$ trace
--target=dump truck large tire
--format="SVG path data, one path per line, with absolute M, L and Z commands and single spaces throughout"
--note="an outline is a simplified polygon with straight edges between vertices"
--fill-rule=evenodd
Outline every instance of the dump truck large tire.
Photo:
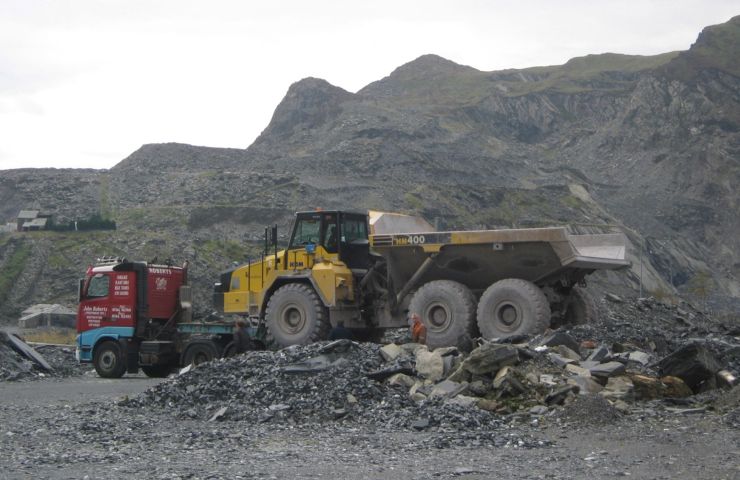
M 99 376 L 105 378 L 119 378 L 123 376 L 126 370 L 125 358 L 122 347 L 118 342 L 112 341 L 105 341 L 96 348 L 93 361 L 94 367 Z
M 330 330 L 330 324 L 327 310 L 320 298 L 310 286 L 303 284 L 287 284 L 277 289 L 268 302 L 265 315 L 268 334 L 268 344 L 273 343 L 281 347 L 299 344 L 307 344 L 326 339 Z
M 588 324 L 594 322 L 598 315 L 598 310 L 592 295 L 586 290 L 575 286 L 570 293 L 568 306 L 564 314 L 563 323 L 567 325 L 573 325 Z
M 450 346 L 456 346 L 464 350 L 469 350 L 472 346 L 472 339 L 477 336 L 477 328 L 475 320 L 475 297 L 466 286 L 457 282 L 448 280 L 439 280 L 429 282 L 419 288 L 412 298 L 409 307 L 409 313 L 418 313 L 427 329 L 427 345 L 431 348 Z
M 505 279 L 494 283 L 482 295 L 479 302 L 477 312 L 477 322 L 482 336 L 487 339 L 496 338 L 513 335 L 541 333 L 549 326 L 551 313 L 548 301 L 541 289 L 531 282 L 519 279 Z

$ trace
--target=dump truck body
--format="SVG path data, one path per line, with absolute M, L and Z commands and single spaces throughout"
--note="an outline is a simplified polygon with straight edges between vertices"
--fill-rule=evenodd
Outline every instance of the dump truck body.
M 274 231 L 261 259 L 224 272 L 214 290 L 215 303 L 226 312 L 247 315 L 265 321 L 273 339 L 280 345 L 309 342 L 325 338 L 331 327 L 341 322 L 349 328 L 369 330 L 405 326 L 410 311 L 423 309 L 432 344 L 443 342 L 458 343 L 454 338 L 464 323 L 464 338 L 479 334 L 478 324 L 486 325 L 487 336 L 541 330 L 554 318 L 585 317 L 586 313 L 567 313 L 585 300 L 575 287 L 592 271 L 625 267 L 624 237 L 618 234 L 602 235 L 571 235 L 564 227 L 547 228 L 436 232 L 429 223 L 412 216 L 372 212 L 368 215 L 338 211 L 298 212 L 287 250 L 278 250 Z
M 418 280 L 419 285 L 433 280 L 446 279 L 460 282 L 474 290 L 484 289 L 496 281 L 508 278 L 519 278 L 538 284 L 544 284 L 561 279 L 575 283 L 594 270 L 622 268 L 630 264 L 625 259 L 625 238 L 620 234 L 588 235 L 568 235 L 566 227 L 497 230 L 405 233 L 370 235 L 370 244 L 372 249 L 387 258 L 393 280 L 398 285 L 403 285 L 417 272 L 427 258 L 433 258 L 433 263 Z

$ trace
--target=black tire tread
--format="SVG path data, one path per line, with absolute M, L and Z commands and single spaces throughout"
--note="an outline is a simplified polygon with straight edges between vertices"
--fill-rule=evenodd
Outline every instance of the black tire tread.
M 570 297 L 570 304 L 565 314 L 564 323 L 567 325 L 577 325 L 594 323 L 598 316 L 598 309 L 594 299 L 590 292 L 582 288 L 576 286 L 571 290 Z
M 436 335 L 427 327 L 427 345 L 431 348 L 454 346 L 468 351 L 472 345 L 472 340 L 478 336 L 477 325 L 475 321 L 476 305 L 476 299 L 472 292 L 464 285 L 458 282 L 450 280 L 434 280 L 425 284 L 416 291 L 409 304 L 409 313 L 422 313 L 426 304 L 440 294 L 451 294 L 453 299 L 460 299 L 460 304 L 456 306 L 450 304 L 450 309 L 455 321 L 443 335 Z
M 265 317 L 267 319 L 267 344 L 282 347 L 288 346 L 277 340 L 270 327 L 269 319 L 272 312 L 276 307 L 276 304 L 285 293 L 295 292 L 305 296 L 311 305 L 316 317 L 316 321 L 313 329 L 298 343 L 303 345 L 312 343 L 326 339 L 331 329 L 328 312 L 322 301 L 313 288 L 305 284 L 299 283 L 289 283 L 278 288 L 269 299 L 265 312 Z
M 489 339 L 508 335 L 538 333 L 544 332 L 550 325 L 551 310 L 547 299 L 543 291 L 533 283 L 522 279 L 508 278 L 496 282 L 487 288 L 481 296 L 477 310 L 477 323 L 482 336 Z M 512 290 L 524 296 L 531 306 L 534 313 L 533 318 L 526 321 L 516 330 L 511 332 L 497 331 L 494 325 L 486 321 L 490 316 L 490 312 L 486 312 L 489 306 L 489 299 L 502 290 Z

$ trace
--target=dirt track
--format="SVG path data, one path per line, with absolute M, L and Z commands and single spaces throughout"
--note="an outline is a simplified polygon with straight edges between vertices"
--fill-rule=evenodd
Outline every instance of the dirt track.
M 244 422 L 206 422 L 202 420 L 175 420 L 171 415 L 124 408 L 116 401 L 125 395 L 133 396 L 157 382 L 140 376 L 111 381 L 90 377 L 0 385 L 0 452 L 0 478 L 105 478 L 125 476 L 132 478 L 474 478 L 666 478 L 732 479 L 740 476 L 738 453 L 740 433 L 716 414 L 674 414 L 657 416 L 634 414 L 602 426 L 576 425 L 557 426 L 554 419 L 543 419 L 543 425 L 533 426 L 528 418 L 512 419 L 508 426 L 500 430 L 500 435 L 532 439 L 533 444 L 524 446 L 490 447 L 485 437 L 478 446 L 468 436 L 464 446 L 454 446 L 464 433 L 390 432 L 368 427 L 350 429 L 329 423 L 322 426 L 274 426 Z

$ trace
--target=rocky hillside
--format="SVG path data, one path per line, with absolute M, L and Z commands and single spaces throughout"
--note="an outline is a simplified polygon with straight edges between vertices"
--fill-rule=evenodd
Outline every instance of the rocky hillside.
M 196 147 L 178 144 L 145 145 L 108 171 L 74 170 L 17 170 L 0 172 L 0 213 L 10 220 L 19 209 L 36 207 L 69 219 L 100 212 L 117 220 L 120 230 L 105 234 L 16 234 L 0 237 L 0 256 L 6 288 L 0 299 L 0 313 L 11 315 L 26 304 L 50 301 L 73 302 L 75 279 L 94 255 L 108 253 L 194 260 L 199 304 L 207 311 L 209 285 L 220 268 L 257 252 L 263 225 L 277 222 L 284 232 L 295 209 L 322 208 L 386 209 L 421 214 L 444 229 L 569 224 L 577 231 L 624 231 L 629 237 L 634 266 L 630 273 L 598 277 L 595 282 L 611 289 L 637 289 L 641 255 L 644 290 L 660 296 L 686 294 L 700 300 L 708 295 L 715 308 L 736 312 L 740 301 L 740 228 L 737 186 L 740 176 L 740 16 L 724 24 L 706 28 L 688 51 L 645 57 L 609 53 L 576 58 L 560 66 L 485 72 L 432 55 L 422 56 L 353 94 L 319 79 L 307 78 L 292 85 L 260 137 L 246 150 Z M 59 244 L 67 245 L 64 265 L 52 266 Z

